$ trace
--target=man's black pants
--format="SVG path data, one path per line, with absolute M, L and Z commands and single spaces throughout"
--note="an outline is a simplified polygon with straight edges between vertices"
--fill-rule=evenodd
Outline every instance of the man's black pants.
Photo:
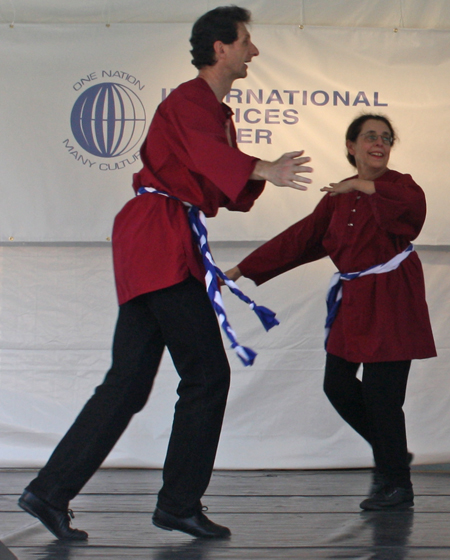
M 103 382 L 95 391 L 36 479 L 31 482 L 27 489 L 57 508 L 65 509 L 103 462 L 129 423 L 133 415 L 143 408 L 149 396 L 160 362 L 164 348 L 168 348 L 180 378 L 172 430 L 163 472 L 163 485 L 158 497 L 158 507 L 171 514 L 183 517 L 192 516 L 201 506 L 200 500 L 209 484 L 219 439 L 230 381 L 230 371 L 216 317 L 203 285 L 193 277 L 179 284 L 140 296 L 120 306 L 113 345 L 112 365 Z

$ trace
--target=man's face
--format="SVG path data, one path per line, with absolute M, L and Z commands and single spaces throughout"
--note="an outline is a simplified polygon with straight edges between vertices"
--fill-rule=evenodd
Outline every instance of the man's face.
M 257 48 L 251 41 L 250 35 L 244 23 L 240 22 L 237 24 L 238 34 L 237 40 L 229 45 L 224 45 L 224 48 L 226 56 L 226 66 L 231 75 L 231 79 L 244 78 L 247 76 L 247 63 L 251 61 L 253 57 L 258 55 L 259 52 Z

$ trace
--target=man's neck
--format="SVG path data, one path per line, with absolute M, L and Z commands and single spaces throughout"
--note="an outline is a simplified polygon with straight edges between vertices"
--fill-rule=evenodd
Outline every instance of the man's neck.
M 233 79 L 224 77 L 220 72 L 217 72 L 215 66 L 209 66 L 199 70 L 198 76 L 206 81 L 212 90 L 219 102 L 221 103 L 223 99 L 229 92 L 233 83 Z

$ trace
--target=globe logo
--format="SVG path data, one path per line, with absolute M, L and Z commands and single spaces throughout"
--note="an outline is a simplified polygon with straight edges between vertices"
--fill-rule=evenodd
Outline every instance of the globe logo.
M 74 104 L 71 115 L 71 127 L 73 135 L 80 146 L 86 151 L 95 156 L 106 158 L 118 157 L 132 150 L 140 140 L 145 130 L 146 122 L 146 116 L 144 107 L 138 96 L 129 88 L 120 84 L 104 82 L 89 88 L 82 93 Z

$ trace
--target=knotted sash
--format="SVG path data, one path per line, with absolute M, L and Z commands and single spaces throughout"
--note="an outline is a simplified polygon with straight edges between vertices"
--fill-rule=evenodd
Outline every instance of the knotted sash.
M 188 218 L 194 239 L 198 246 L 201 253 L 206 272 L 205 281 L 208 295 L 220 324 L 230 341 L 232 347 L 245 366 L 252 365 L 257 354 L 252 349 L 240 345 L 237 341 L 236 334 L 228 322 L 217 278 L 219 276 L 232 292 L 249 306 L 256 314 L 267 331 L 271 328 L 279 324 L 274 312 L 265 307 L 257 305 L 240 290 L 235 282 L 228 278 L 215 263 L 210 250 L 207 238 L 207 232 L 205 215 L 200 209 L 165 192 L 149 187 L 140 187 L 137 194 L 154 193 L 179 201 L 188 208 Z
M 337 272 L 332 276 L 328 290 L 326 299 L 327 307 L 327 316 L 325 324 L 325 349 L 331 327 L 336 317 L 341 304 L 342 296 L 342 284 L 344 280 L 347 281 L 355 279 L 359 277 L 374 274 L 379 274 L 389 272 L 396 269 L 401 263 L 405 259 L 415 250 L 411 243 L 404 251 L 396 255 L 386 263 L 370 267 L 364 271 L 348 273 L 343 273 Z

